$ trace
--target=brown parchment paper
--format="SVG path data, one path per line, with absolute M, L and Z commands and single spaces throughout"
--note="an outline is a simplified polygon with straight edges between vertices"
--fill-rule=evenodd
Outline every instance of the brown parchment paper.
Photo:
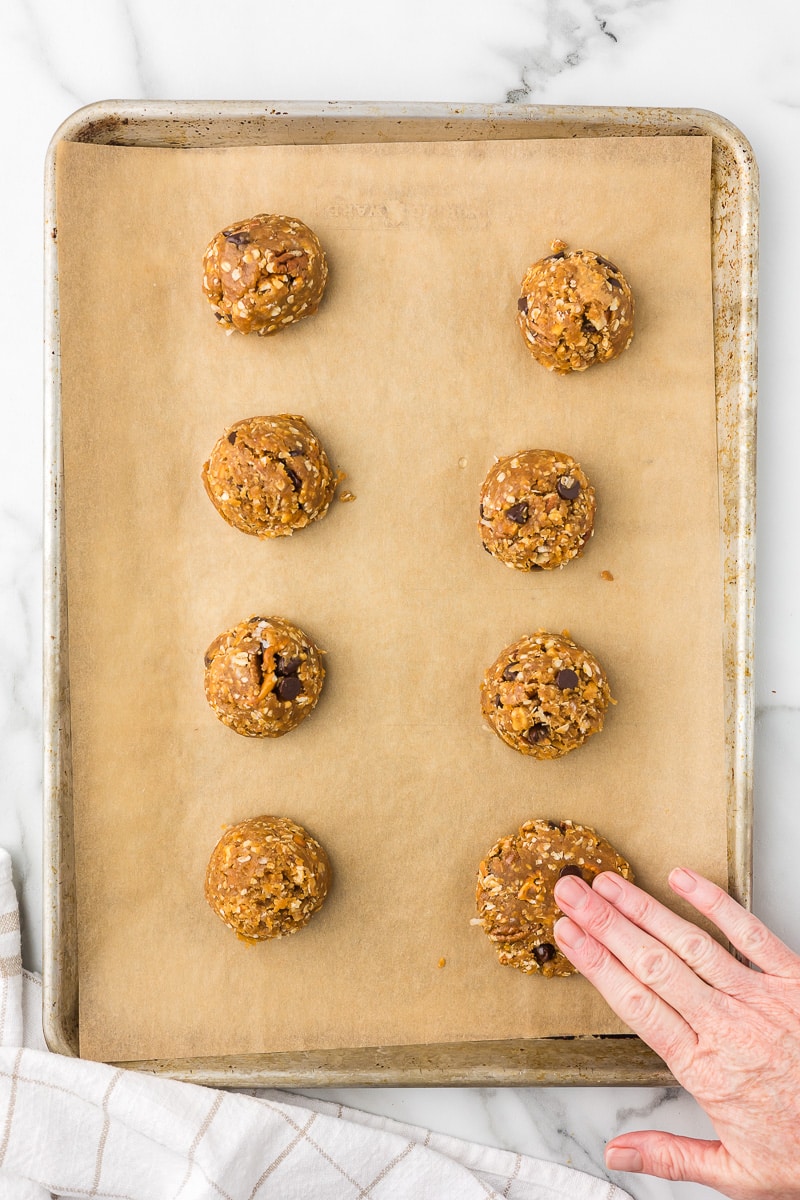
M 710 264 L 710 139 L 680 138 L 314 146 L 182 151 L 61 144 L 57 162 L 70 657 L 78 894 L 81 1054 L 109 1060 L 611 1032 L 624 1028 L 585 981 L 531 978 L 499 965 L 481 930 L 470 926 L 477 863 L 496 838 L 534 815 L 592 824 L 632 861 L 641 884 L 666 899 L 666 869 L 683 862 L 725 882 L 726 842 L 720 575 Z M 273 411 L 305 414 L 358 498 L 292 538 L 266 544 L 227 527 L 204 496 L 199 469 L 222 429 L 240 417 Z M 539 627 L 568 630 L 606 665 L 617 701 L 603 733 L 561 761 L 541 764 L 513 752 L 482 726 L 477 693 L 483 671 L 505 644 Z M 205 862 L 225 823 L 265 811 L 292 816 L 328 847 L 337 877 L 325 909 L 300 936 L 253 948 L 240 944 L 204 904 Z M 200 291 L 202 250 L 218 228 L 262 210 L 299 215 L 317 231 L 330 257 L 330 285 L 319 314 L 270 340 L 223 335 Z M 551 376 L 528 356 L 514 320 L 520 278 L 556 235 L 620 264 L 635 291 L 637 332 L 631 349 L 615 362 L 566 379 Z M 520 575 L 484 554 L 476 530 L 478 488 L 494 456 L 530 447 L 556 448 L 577 457 L 598 489 L 597 531 L 584 557 L 560 572 Z M 300 728 L 275 742 L 240 738 L 217 721 L 203 699 L 203 650 L 218 633 L 253 613 L 287 615 L 327 650 L 328 679 L 319 707 Z

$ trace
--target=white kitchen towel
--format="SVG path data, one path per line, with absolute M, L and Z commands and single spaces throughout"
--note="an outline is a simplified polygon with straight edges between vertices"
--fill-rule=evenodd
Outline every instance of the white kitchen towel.
M 0 1200 L 40 1200 L 52 1197 L 96 1198 L 100 1200 L 391 1200 L 556 1200 L 626 1200 L 627 1195 L 613 1184 L 557 1164 L 473 1144 L 326 1103 L 279 1092 L 236 1093 L 187 1084 L 48 1053 L 41 1034 L 41 980 L 21 967 L 18 906 L 7 852 L 0 847 Z

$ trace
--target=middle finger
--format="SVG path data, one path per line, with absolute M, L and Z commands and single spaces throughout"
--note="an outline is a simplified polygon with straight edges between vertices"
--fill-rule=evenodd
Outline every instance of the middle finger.
M 691 968 L 659 940 L 629 920 L 577 876 L 563 876 L 556 884 L 555 895 L 559 908 L 606 948 L 641 982 L 665 1001 L 682 1016 L 695 1031 L 708 1024 L 719 1001 L 719 993 L 700 979 Z
M 693 923 L 681 917 L 635 885 L 612 872 L 605 872 L 595 878 L 592 885 L 594 890 L 631 921 L 667 946 L 707 983 L 737 998 L 745 998 L 752 990 L 757 974 L 734 958 L 716 939 Z

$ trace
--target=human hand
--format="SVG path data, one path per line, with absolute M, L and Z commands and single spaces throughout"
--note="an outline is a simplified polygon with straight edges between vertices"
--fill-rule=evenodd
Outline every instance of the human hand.
M 800 958 L 721 889 L 693 871 L 677 868 L 669 875 L 670 888 L 715 924 L 728 941 L 760 970 L 747 968 L 707 934 L 616 874 L 607 872 L 597 876 L 592 887 L 577 876 L 565 876 L 556 883 L 555 897 L 564 915 L 555 925 L 556 942 L 574 965 L 600 992 L 619 1017 L 663 1058 L 680 1084 L 690 1092 L 711 1118 L 719 1141 L 700 1140 L 652 1130 L 631 1132 L 613 1139 L 606 1147 L 606 1165 L 610 1170 L 640 1171 L 666 1179 L 697 1182 L 714 1188 L 735 1200 L 798 1200 L 800 1196 Z

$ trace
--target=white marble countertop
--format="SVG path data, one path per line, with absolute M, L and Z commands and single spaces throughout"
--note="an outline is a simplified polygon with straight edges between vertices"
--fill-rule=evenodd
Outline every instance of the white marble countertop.
M 720 112 L 741 128 L 754 147 L 761 171 L 760 381 L 756 697 L 755 911 L 800 950 L 800 910 L 794 906 L 795 836 L 800 836 L 795 780 L 800 776 L 800 643 L 795 630 L 799 574 L 795 550 L 797 521 L 785 496 L 787 473 L 800 447 L 800 404 L 795 400 L 793 286 L 800 269 L 800 241 L 791 229 L 800 201 L 800 10 L 788 0 L 602 0 L 411 0 L 388 7 L 360 0 L 243 3 L 232 8 L 197 0 L 189 7 L 174 0 L 129 0 L 93 5 L 87 0 L 6 0 L 0 9 L 0 80 L 5 169 L 0 192 L 8 308 L 2 327 L 2 465 L 0 472 L 0 761 L 2 765 L 0 842 L 10 850 L 22 895 L 25 966 L 38 970 L 41 960 L 41 821 L 42 169 L 47 143 L 61 121 L 81 105 L 108 98 L 452 101 L 700 107 Z M 338 1090 L 335 1099 L 463 1137 L 565 1162 L 603 1176 L 603 1143 L 617 1132 L 652 1125 L 702 1136 L 709 1126 L 693 1101 L 677 1089 L 523 1089 Z M 705 1189 L 625 1175 L 617 1180 L 640 1200 L 709 1194 Z

